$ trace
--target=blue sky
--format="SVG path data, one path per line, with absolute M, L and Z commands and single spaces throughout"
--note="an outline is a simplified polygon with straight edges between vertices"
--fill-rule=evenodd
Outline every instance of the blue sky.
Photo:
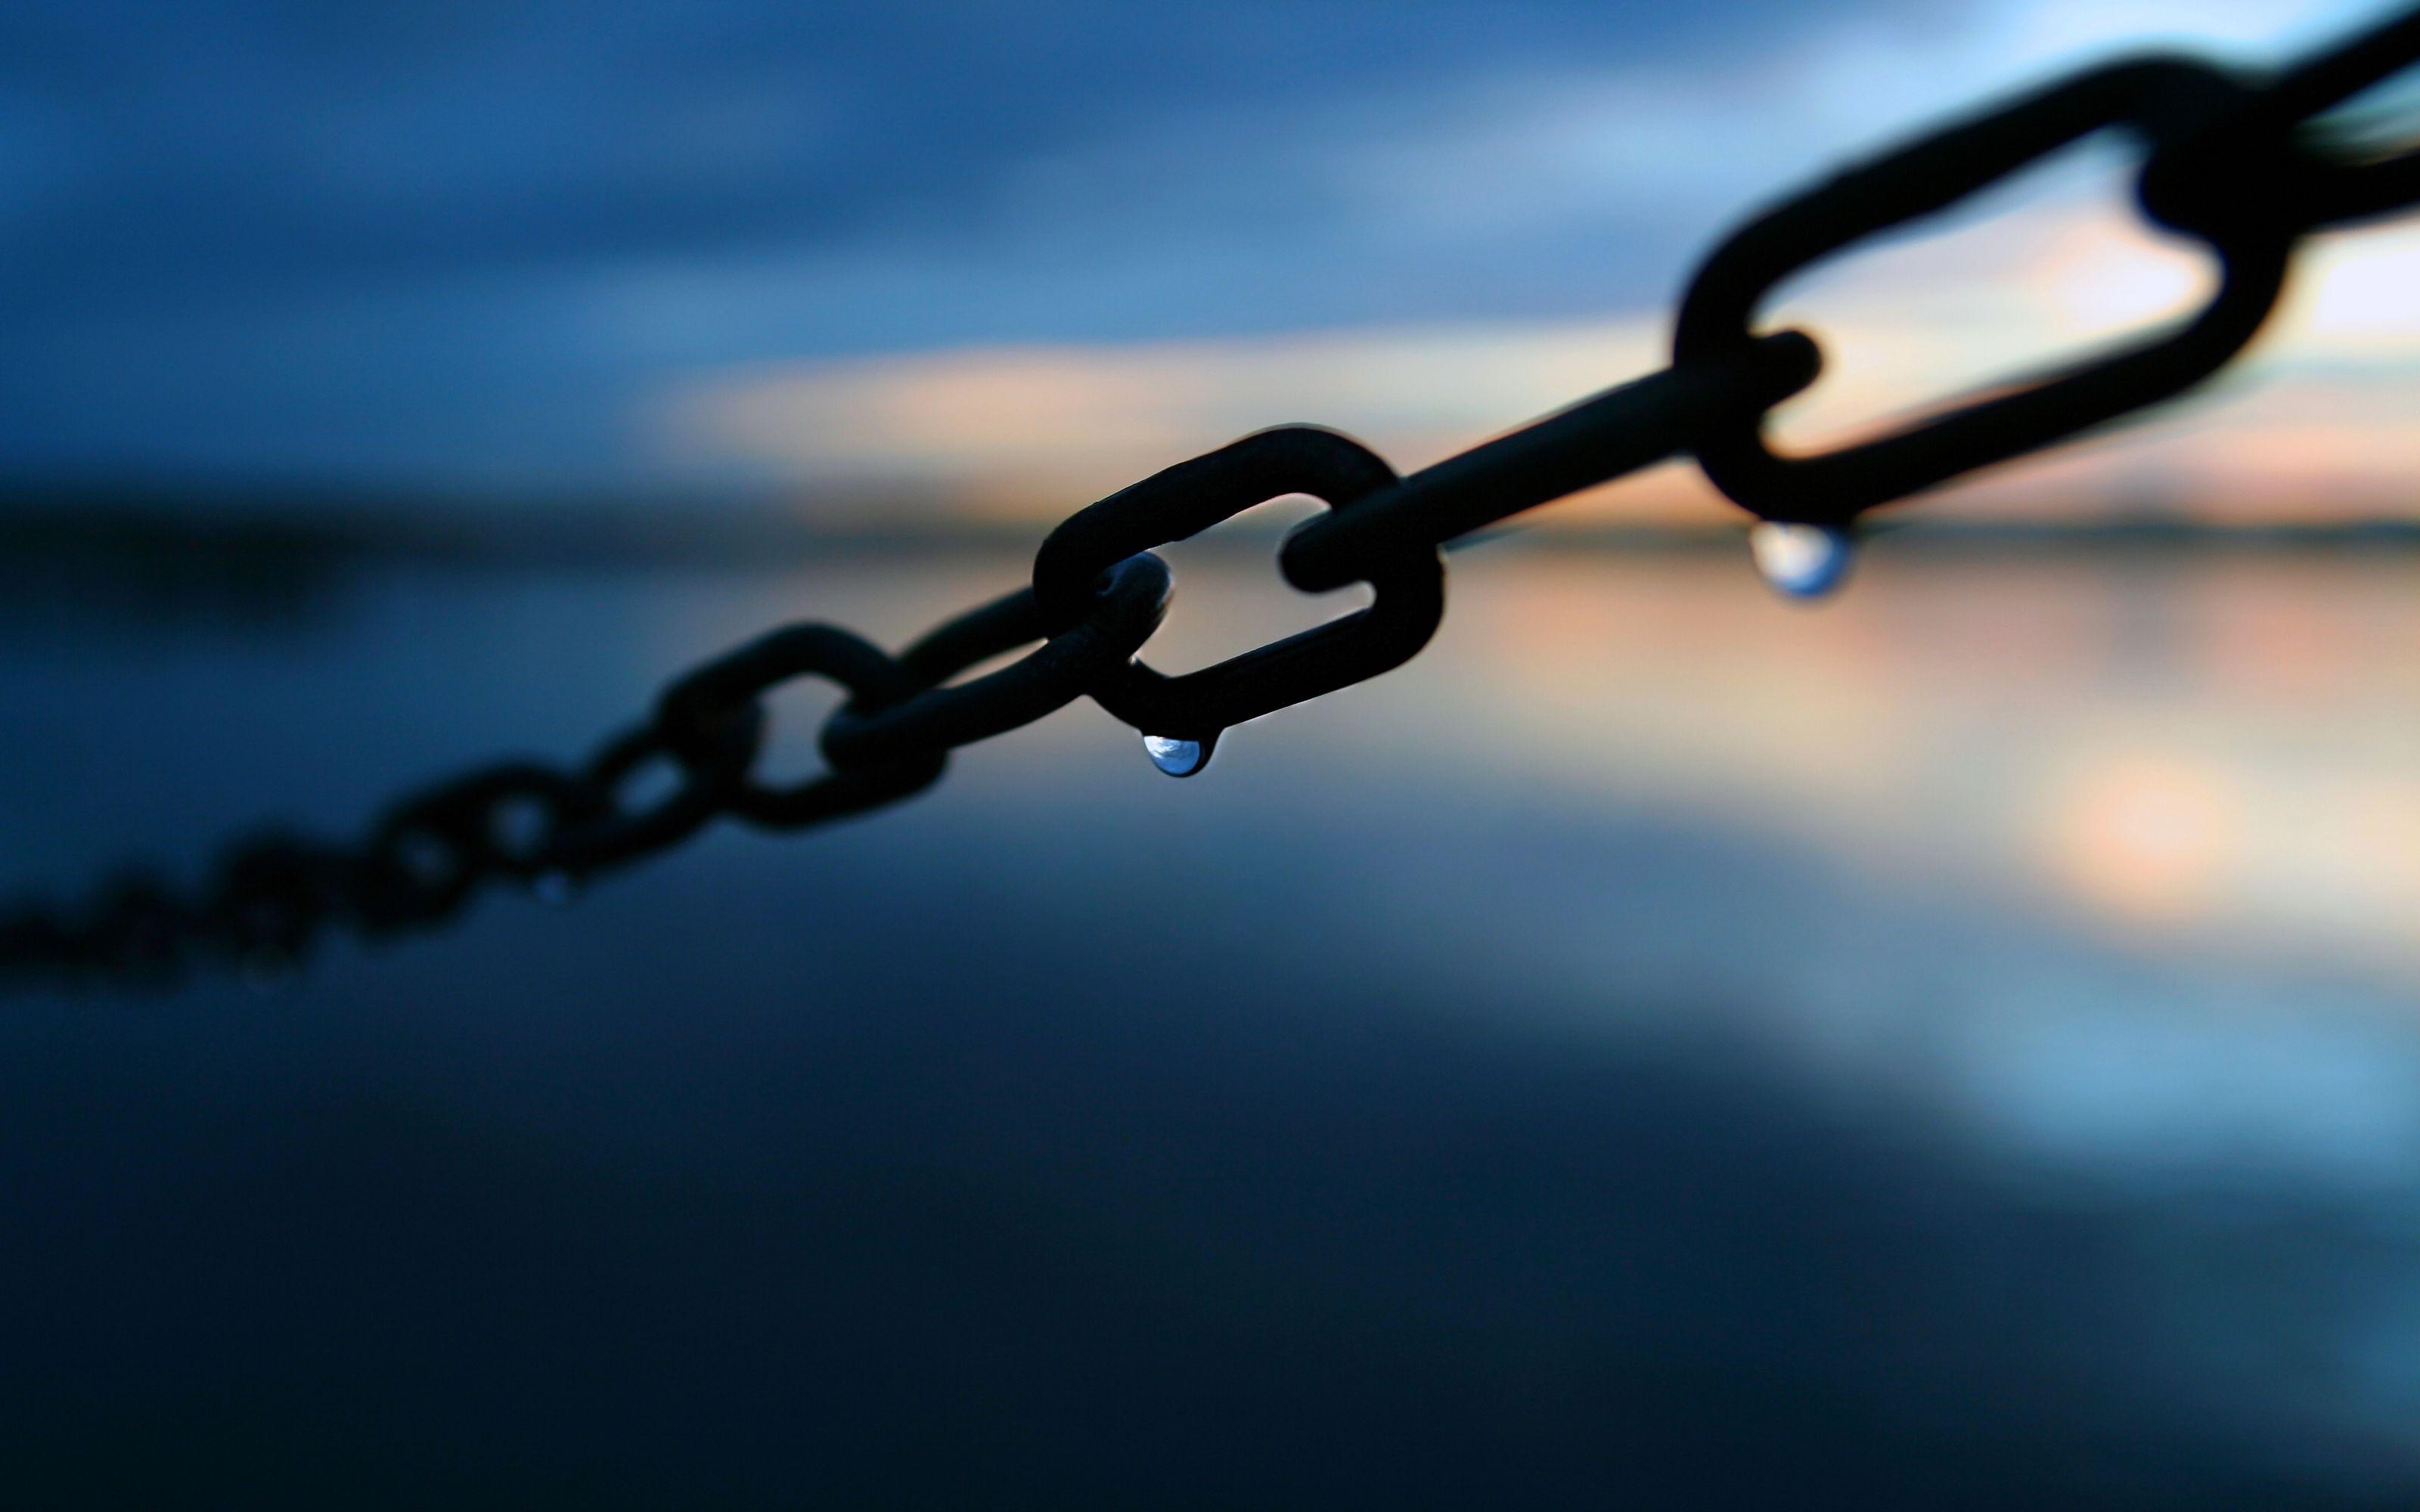
M 119 0 L 23 0 L 0 14 L 0 310 L 12 359 L 0 373 L 0 467 L 18 474 L 182 472 L 502 487 L 715 482 L 811 471 L 813 406 L 800 444 L 771 449 L 695 417 L 699 399 L 800 370 L 845 383 L 854 363 L 1031 349 L 1178 353 L 1369 334 L 1381 357 L 1421 332 L 1536 332 L 1658 318 L 1698 252 L 1751 202 L 1968 98 L 2125 42 L 2202 38 L 2260 56 L 2319 38 L 2369 8 L 2271 2 L 1954 4 L 1932 0 L 1664 5 L 1300 0 L 1202 8 L 1088 3 L 926 6 L 721 3 L 157 6 Z

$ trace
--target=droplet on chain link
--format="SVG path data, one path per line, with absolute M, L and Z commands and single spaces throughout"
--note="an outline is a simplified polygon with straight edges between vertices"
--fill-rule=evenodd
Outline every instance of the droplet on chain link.
M 1207 764 L 1216 744 L 1215 738 L 1205 741 L 1144 734 L 1141 742 L 1149 758 L 1157 769 L 1171 777 L 1185 778 L 1199 774 Z
M 1854 540 L 1849 532 L 1838 527 L 1763 520 L 1749 530 L 1751 554 L 1759 573 L 1778 592 L 1794 598 L 1814 600 L 1829 594 L 1842 581 L 1854 559 Z

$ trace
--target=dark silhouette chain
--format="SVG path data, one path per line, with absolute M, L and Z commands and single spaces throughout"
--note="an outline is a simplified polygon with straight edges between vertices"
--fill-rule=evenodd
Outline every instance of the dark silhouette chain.
M 776 832 L 814 826 L 901 801 L 936 782 L 953 749 L 1023 727 L 1084 696 L 1140 732 L 1164 770 L 1198 771 L 1223 729 L 1383 673 L 1417 655 L 1442 619 L 1445 544 L 1527 510 L 1680 455 L 1692 455 L 1715 486 L 1761 521 L 1838 533 L 1867 511 L 2056 443 L 2179 394 L 2230 363 L 2267 320 L 2304 239 L 2420 203 L 2420 148 L 2365 152 L 2331 130 L 2322 116 L 2420 56 L 2420 8 L 2263 79 L 2185 57 L 2149 57 L 2088 69 L 1866 161 L 1756 215 L 1710 254 L 1681 302 L 1671 365 L 1406 477 L 1353 439 L 1309 425 L 1265 430 L 1156 474 L 1069 517 L 1041 544 L 1030 585 L 943 624 L 895 656 L 836 625 L 785 625 L 673 681 L 650 715 L 572 768 L 522 760 L 484 766 L 396 802 L 351 844 L 262 833 L 229 849 L 197 890 L 132 873 L 73 913 L 29 905 L 0 923 L 0 972 L 22 981 L 172 981 L 196 964 L 224 963 L 263 978 L 287 972 L 334 928 L 374 937 L 441 925 L 496 882 L 555 894 L 676 845 L 724 815 Z M 1782 456 L 1765 444 L 1767 411 L 1817 378 L 1821 352 L 1804 332 L 1757 333 L 1758 307 L 1785 278 L 1889 229 L 1936 214 L 2080 139 L 2114 128 L 2144 144 L 2136 194 L 2146 216 L 2211 248 L 2222 276 L 2206 306 L 2180 325 L 1852 447 L 1814 456 Z M 1285 539 L 1278 563 L 1293 587 L 1313 593 L 1362 581 L 1375 595 L 1365 609 L 1202 670 L 1170 677 L 1137 657 L 1166 614 L 1172 579 L 1155 550 L 1271 499 L 1299 492 L 1328 506 Z M 757 776 L 771 689 L 812 675 L 848 695 L 821 729 L 822 776 L 779 787 Z M 669 768 L 671 792 L 642 804 L 629 792 L 647 766 Z M 1020 660 L 961 683 L 967 671 L 1023 648 Z

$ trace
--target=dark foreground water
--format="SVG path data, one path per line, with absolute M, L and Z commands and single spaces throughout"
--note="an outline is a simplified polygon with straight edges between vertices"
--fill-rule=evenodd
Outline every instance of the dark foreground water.
M 1485 1506 L 2409 1506 L 2420 1472 L 2420 563 L 2335 559 L 1935 560 L 1885 549 L 1842 602 L 1810 615 L 1772 603 L 1733 561 L 1474 553 L 1440 643 L 1410 670 L 1241 732 L 1203 779 L 1173 784 L 1089 707 L 962 757 L 940 791 L 892 814 L 795 841 L 725 831 L 561 910 L 498 897 L 443 937 L 329 954 L 278 995 L 211 982 L 163 999 L 9 1003 L 0 1020 L 0 1471 L 10 1504 Z M 394 569 L 244 586 L 25 581 L 0 609 L 0 829 L 10 881 L 60 885 L 129 855 L 198 858 L 213 836 L 270 815 L 346 826 L 380 793 L 488 752 L 573 753 L 680 664 L 781 617 L 829 613 L 894 640 L 1017 574 L 1012 559 L 876 557 L 777 576 Z M 1282 596 L 1252 568 L 1189 563 L 1175 660 L 1235 647 Z

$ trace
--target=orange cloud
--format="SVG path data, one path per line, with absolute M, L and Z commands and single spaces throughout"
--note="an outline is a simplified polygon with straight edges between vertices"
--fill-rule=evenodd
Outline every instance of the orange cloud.
M 1264 337 L 1121 345 L 987 347 L 755 367 L 706 375 L 666 401 L 660 418 L 668 442 L 692 455 L 749 460 L 806 484 L 908 485 L 957 510 L 1054 517 L 1067 506 L 1262 425 L 1311 419 L 1361 436 L 1406 470 L 1661 363 L 1667 346 L 1664 316 L 1571 321 L 1304 332 Z M 2070 517 L 2145 507 L 2233 521 L 2414 512 L 2410 436 L 2420 410 L 2420 228 L 2336 238 L 2317 250 L 2270 334 L 2204 401 L 1956 487 L 1955 507 L 1965 517 Z M 2211 277 L 2195 250 L 2152 238 L 2118 207 L 2067 197 L 1941 237 L 1854 253 L 1783 289 L 1771 322 L 1806 324 L 1827 347 L 1826 376 L 1776 415 L 1778 443 L 1805 450 L 1878 428 L 1931 396 L 1935 403 L 2176 319 L 2202 296 Z M 1618 485 L 1540 521 L 1714 517 L 1711 491 L 1678 470 Z

